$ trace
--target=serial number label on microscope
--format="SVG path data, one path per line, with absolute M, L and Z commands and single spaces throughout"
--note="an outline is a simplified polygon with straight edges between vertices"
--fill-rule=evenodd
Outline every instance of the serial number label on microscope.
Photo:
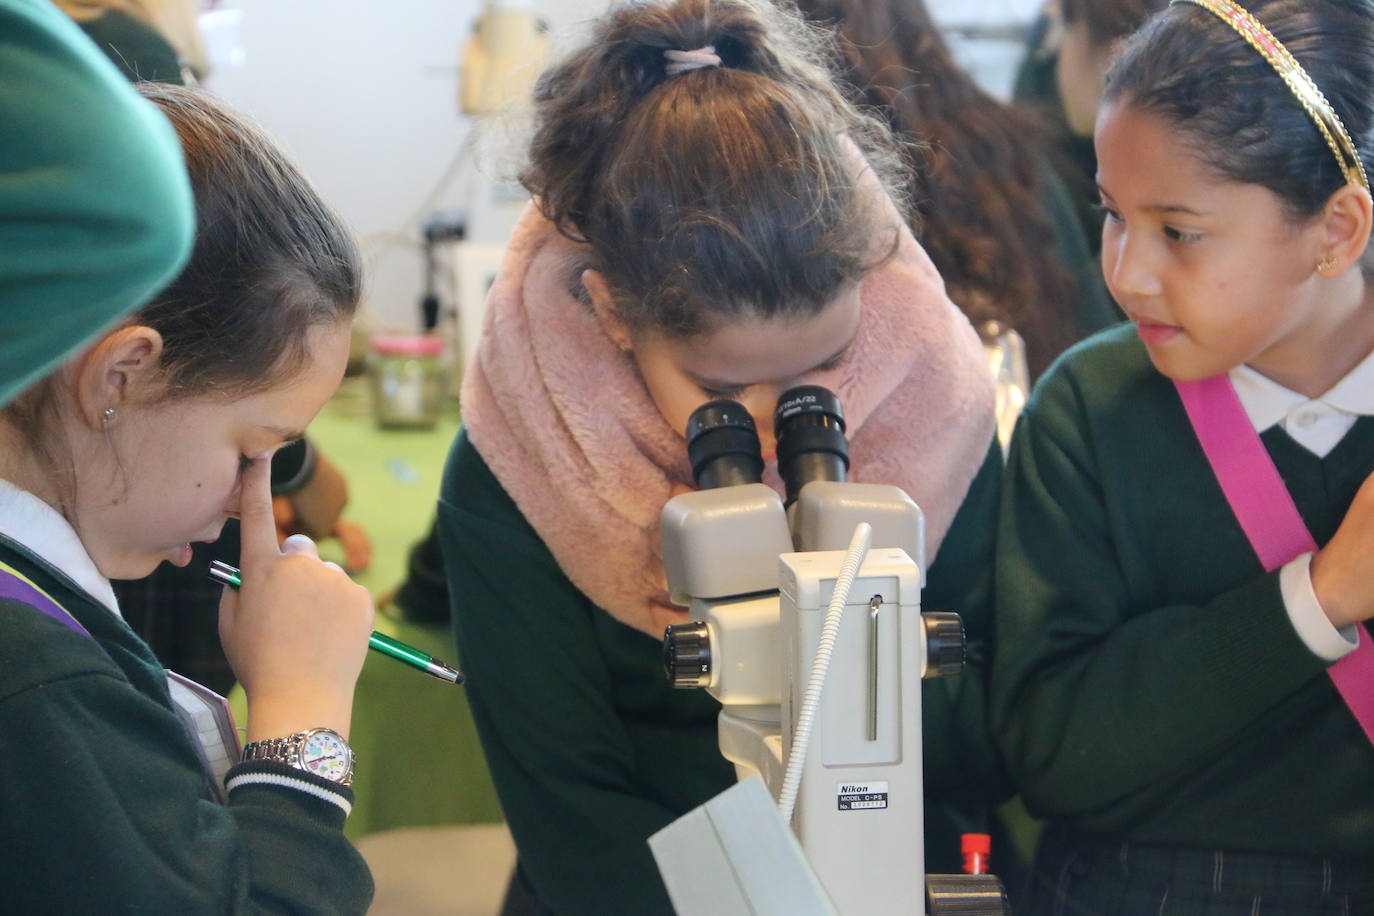
M 883 781 L 864 783 L 838 783 L 837 788 L 838 811 L 884 809 L 888 807 L 888 782 Z

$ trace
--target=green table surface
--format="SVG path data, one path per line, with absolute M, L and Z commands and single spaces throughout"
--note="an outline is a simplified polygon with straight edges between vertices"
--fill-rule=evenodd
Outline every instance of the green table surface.
M 498 822 L 502 817 L 462 690 L 371 651 L 357 685 L 350 743 L 357 756 L 354 788 L 358 798 L 346 830 L 351 838 L 395 827 Z M 344 517 L 359 523 L 368 531 L 374 550 L 371 566 L 353 577 L 379 598 L 393 591 L 403 579 L 409 547 L 425 535 L 434 516 L 443 464 L 459 425 L 456 406 L 451 404 L 433 430 L 385 430 L 373 421 L 366 378 L 349 378 L 308 429 L 311 440 L 347 477 L 350 498 Z M 405 620 L 394 606 L 380 608 L 375 628 L 453 665 L 457 662 L 448 626 Z M 321 556 L 338 561 L 343 554 L 335 541 L 321 542 Z M 240 722 L 246 719 L 242 692 L 236 688 L 232 697 Z

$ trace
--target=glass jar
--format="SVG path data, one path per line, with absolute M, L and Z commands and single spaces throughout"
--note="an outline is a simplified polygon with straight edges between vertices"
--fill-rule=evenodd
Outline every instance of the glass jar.
M 444 390 L 444 373 L 441 358 L 443 343 L 439 338 L 426 336 L 381 336 L 373 339 L 368 364 L 374 415 L 378 424 L 385 428 L 433 428 L 438 421 Z

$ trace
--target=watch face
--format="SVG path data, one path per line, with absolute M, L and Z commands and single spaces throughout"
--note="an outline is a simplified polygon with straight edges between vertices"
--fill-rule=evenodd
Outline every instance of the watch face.
M 352 762 L 352 751 L 343 739 L 333 731 L 319 730 L 309 735 L 300 751 L 300 757 L 303 768 L 321 777 L 337 782 L 343 781 L 350 773 Z

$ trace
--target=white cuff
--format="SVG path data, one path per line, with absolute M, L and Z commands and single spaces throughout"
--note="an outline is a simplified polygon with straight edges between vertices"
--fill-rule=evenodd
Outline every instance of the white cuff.
M 1358 647 L 1359 635 L 1358 627 L 1351 625 L 1338 630 L 1325 614 L 1313 589 L 1310 570 L 1312 553 L 1304 553 L 1284 565 L 1280 572 L 1280 585 L 1282 597 L 1291 622 L 1305 645 L 1318 657 L 1328 662 L 1334 662 Z
M 331 791 L 305 779 L 298 779 L 279 773 L 250 770 L 246 772 L 239 772 L 229 777 L 225 783 L 226 791 L 231 793 L 240 786 L 253 784 L 278 786 L 303 792 L 338 806 L 347 817 L 352 812 L 352 802 L 342 794 Z

